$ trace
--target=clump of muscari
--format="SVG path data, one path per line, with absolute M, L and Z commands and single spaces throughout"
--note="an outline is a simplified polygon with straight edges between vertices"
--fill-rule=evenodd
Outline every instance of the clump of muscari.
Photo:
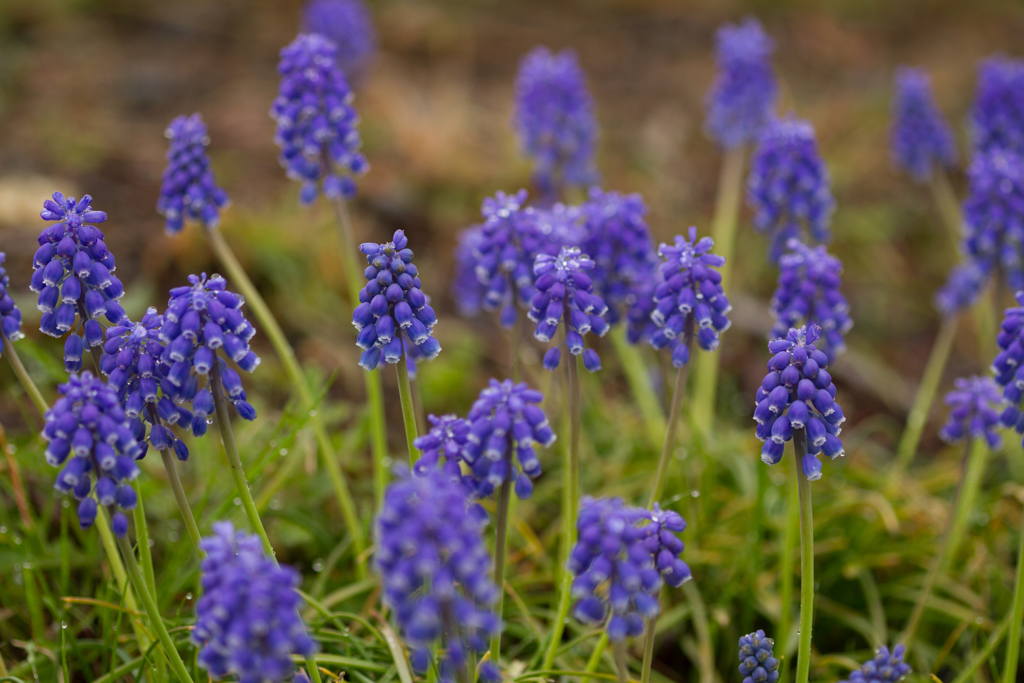
M 87 529 L 93 525 L 98 513 L 98 505 L 118 508 L 111 518 L 112 529 L 119 538 L 127 533 L 128 521 L 122 510 L 133 510 L 138 498 L 130 483 L 141 473 L 135 461 L 144 454 L 134 436 L 129 420 L 114 389 L 87 371 L 80 375 L 72 374 L 67 382 L 57 386 L 61 396 L 45 414 L 46 422 L 42 434 L 48 444 L 45 454 L 48 465 L 62 468 L 55 481 L 55 488 L 64 493 L 72 493 L 79 503 L 77 511 L 81 529 Z
M 907 648 L 902 644 L 896 644 L 891 653 L 887 647 L 883 646 L 878 649 L 874 658 L 864 663 L 860 669 L 851 672 L 848 680 L 840 681 L 840 683 L 895 683 L 903 678 L 911 672 L 911 667 L 902 660 Z
M 770 61 L 774 46 L 773 41 L 765 34 L 757 19 L 748 18 L 740 25 L 723 25 L 716 34 L 716 58 L 718 72 L 706 100 L 705 128 L 711 137 L 724 148 L 735 148 L 755 140 L 770 119 L 776 102 L 778 89 Z
M 977 438 L 984 438 L 991 448 L 997 448 L 1002 442 L 998 429 L 1000 425 L 1000 413 L 996 410 L 1004 404 L 999 387 L 991 377 L 974 377 L 968 378 L 957 378 L 954 383 L 955 389 L 945 395 L 945 403 L 952 408 L 949 417 L 939 434 L 942 439 L 949 443 L 955 443 L 966 437 Z
M 690 361 L 689 341 L 694 338 L 700 348 L 710 352 L 718 348 L 721 333 L 728 329 L 731 324 L 727 315 L 731 306 L 721 286 L 721 275 L 718 270 L 725 262 L 725 258 L 710 252 L 714 245 L 710 236 L 697 240 L 696 227 L 690 227 L 689 240 L 677 234 L 673 247 L 662 242 L 657 253 L 666 260 L 658 266 L 662 282 L 654 289 L 653 298 L 655 305 L 649 316 L 659 329 L 650 336 L 650 344 L 658 350 L 672 344 L 672 363 L 678 369 Z
M 361 141 L 357 127 L 358 115 L 352 105 L 353 95 L 343 73 L 336 63 L 337 49 L 329 39 L 319 34 L 302 34 L 282 50 L 278 71 L 281 77 L 278 95 L 269 112 L 276 123 L 275 143 L 281 148 L 279 159 L 289 178 L 301 182 L 300 201 L 305 204 L 313 203 L 321 189 L 328 199 L 354 196 L 357 187 L 349 174 L 360 175 L 370 168 L 360 151 Z
M 997 385 L 1003 389 L 1003 398 L 1007 404 L 1000 418 L 1003 425 L 1009 428 L 1015 428 L 1018 433 L 1024 434 L 1024 415 L 1021 411 L 1021 404 L 1024 399 L 1024 292 L 1018 292 L 1016 298 L 1019 305 L 1006 309 L 997 340 L 999 351 L 991 366 Z
M 358 79 L 364 72 L 368 63 L 375 52 L 377 42 L 372 18 L 369 9 L 362 0 L 311 0 L 303 9 L 301 21 L 302 33 L 322 35 L 332 41 L 337 49 L 336 58 L 339 67 L 350 80 Z
M 514 122 L 522 150 L 534 161 L 534 180 L 545 195 L 557 194 L 564 186 L 584 186 L 596 181 L 597 173 L 594 163 L 597 129 L 592 98 L 586 87 L 584 74 L 578 64 L 575 53 L 568 49 L 555 55 L 545 47 L 536 47 L 521 61 L 515 84 L 515 105 Z
M 820 243 L 827 243 L 831 239 L 829 227 L 834 206 L 829 172 L 818 150 L 813 127 L 809 122 L 791 117 L 774 120 L 761 133 L 757 147 L 753 156 L 747 191 L 748 200 L 755 213 L 754 225 L 757 230 L 768 235 L 771 239 L 770 258 L 777 262 L 790 238 L 800 238 L 805 227 L 809 238 Z
M 980 66 L 977 91 L 970 118 L 973 148 L 977 154 L 1001 149 L 1024 155 L 1024 61 L 998 56 L 983 61 Z
M 957 153 L 952 131 L 939 110 L 932 93 L 930 77 L 922 70 L 902 66 L 897 72 L 895 94 L 893 102 L 893 123 L 891 131 L 891 153 L 894 164 L 909 173 L 916 182 L 925 182 L 931 178 L 936 168 L 950 168 L 956 163 Z
M 934 304 L 943 316 L 949 317 L 974 304 L 983 290 L 989 276 L 989 272 L 983 264 L 971 258 L 967 258 L 951 269 L 946 282 L 936 293 L 934 299 Z
M 845 350 L 845 335 L 853 325 L 847 300 L 840 290 L 841 282 L 842 264 L 839 259 L 829 254 L 824 246 L 809 247 L 795 238 L 788 241 L 788 251 L 778 260 L 780 269 L 777 286 L 771 301 L 771 313 L 775 320 L 771 333 L 773 338 L 783 337 L 789 329 L 812 323 L 822 328 L 822 349 L 831 361 Z
M 362 243 L 359 248 L 369 264 L 364 273 L 367 283 L 359 293 L 359 305 L 354 309 L 352 321 L 358 332 L 356 345 L 364 349 L 358 365 L 369 371 L 375 370 L 381 360 L 394 365 L 403 357 L 403 339 L 407 338 L 428 361 L 435 358 L 441 350 L 440 344 L 431 334 L 437 318 L 422 290 L 416 266 L 412 263 L 413 253 L 402 230 L 396 230 L 390 243 Z
M 499 594 L 491 579 L 491 559 L 482 537 L 488 516 L 479 506 L 469 501 L 462 485 L 441 470 L 432 470 L 421 478 L 400 473 L 399 478 L 388 487 L 377 521 L 378 546 L 375 563 L 382 576 L 385 601 L 394 611 L 405 638 L 412 650 L 411 662 L 417 671 L 424 672 L 429 668 L 435 643 L 441 640 L 439 670 L 440 682 L 453 683 L 468 664 L 470 651 L 483 652 L 487 650 L 489 638 L 501 632 L 501 620 L 491 609 Z M 490 682 L 500 680 L 500 673 L 492 662 L 488 662 L 480 670 L 480 679 Z
M 651 511 L 644 511 L 644 516 L 650 523 L 641 527 L 644 547 L 653 559 L 656 567 L 665 583 L 672 588 L 677 588 L 692 578 L 690 567 L 679 557 L 684 549 L 684 543 L 675 535 L 685 530 L 686 522 L 676 511 L 662 509 L 656 502 Z
M 421 453 L 420 457 L 413 466 L 413 473 L 418 476 L 423 476 L 439 468 L 452 477 L 459 480 L 463 478 L 460 464 L 464 459 L 464 451 L 469 443 L 471 426 L 468 421 L 453 414 L 440 416 L 431 415 L 427 416 L 431 426 L 427 433 L 419 436 L 412 443 Z
M 168 234 L 176 234 L 182 230 L 186 219 L 200 223 L 210 229 L 217 227 L 220 221 L 220 209 L 225 208 L 230 202 L 226 192 L 217 186 L 206 150 L 209 140 L 207 126 L 197 112 L 190 116 L 179 116 L 171 122 L 165 133 L 171 142 L 167 153 L 168 166 L 164 172 L 156 211 L 165 217 L 165 229 Z
M 765 636 L 763 629 L 739 638 L 739 673 L 744 676 L 743 683 L 775 683 L 780 676 L 779 667 L 779 662 L 773 655 L 774 640 Z
M 782 458 L 785 443 L 792 440 L 796 430 L 805 430 L 807 453 L 803 454 L 801 464 L 805 476 L 812 481 L 821 478 L 822 466 L 816 455 L 823 453 L 832 459 L 845 454 L 839 437 L 845 418 L 841 408 L 835 401 L 836 389 L 827 370 L 828 357 L 814 345 L 820 337 L 820 328 L 813 324 L 798 329 L 790 329 L 786 337 L 769 341 L 768 348 L 774 354 L 768 365 L 769 371 L 757 391 L 754 418 L 758 424 L 756 435 L 764 443 L 761 456 L 762 461 L 769 465 L 777 464 Z
M 218 522 L 213 525 L 214 534 L 201 540 L 201 548 L 205 555 L 201 564 L 201 583 L 203 594 L 197 605 L 192 641 L 200 647 L 198 664 L 216 678 L 234 674 L 243 682 L 274 683 L 290 680 L 295 670 L 291 655 L 312 656 L 318 649 L 316 642 L 310 638 L 298 612 L 301 600 L 296 590 L 302 581 L 299 573 L 264 556 L 260 540 L 256 535 L 236 532 L 231 522 Z
M 991 273 L 998 267 L 1003 271 L 1008 285 L 1014 291 L 1024 288 L 1024 253 L 1021 246 L 1024 241 L 1024 156 L 1009 150 L 996 148 L 989 151 L 978 151 L 968 169 L 969 190 L 964 205 L 965 252 L 987 273 Z
M 211 383 L 217 373 L 227 398 L 233 405 L 239 416 L 247 420 L 255 419 L 256 411 L 247 401 L 240 376 L 219 357 L 219 350 L 245 372 L 253 372 L 261 360 L 250 348 L 249 342 L 255 334 L 255 329 L 241 313 L 244 297 L 226 290 L 226 279 L 216 274 L 208 278 L 204 274 L 188 276 L 189 286 L 173 287 L 157 338 L 165 345 L 160 360 L 170 368 L 158 384 L 164 396 L 175 404 L 190 404 L 192 408 L 191 432 L 197 437 L 205 434 L 208 424 L 207 419 L 214 414 L 215 404 Z M 207 377 L 206 386 L 199 387 L 199 376 Z
M 469 428 L 461 456 L 470 469 L 469 480 L 473 495 L 478 498 L 488 497 L 507 480 L 513 480 L 515 493 L 521 499 L 530 498 L 533 490 L 532 480 L 540 476 L 541 466 L 534 448 L 535 443 L 548 448 L 557 439 L 543 410 L 538 405 L 544 400 L 541 392 L 530 388 L 524 383 L 515 383 L 511 380 L 498 381 L 492 378 L 472 406 L 466 418 Z
M 601 369 L 600 358 L 595 350 L 584 347 L 584 335 L 592 332 L 601 337 L 608 331 L 609 325 L 603 317 L 608 308 L 602 299 L 594 293 L 592 280 L 586 272 L 594 269 L 594 262 L 577 247 L 563 247 L 557 257 L 545 254 L 537 255 L 534 266 L 534 286 L 536 290 L 529 313 L 529 319 L 537 324 L 534 334 L 535 338 L 544 343 L 550 342 L 557 332 L 560 324 L 565 327 L 565 343 L 572 356 L 582 355 L 583 364 L 591 373 Z M 561 341 L 548 349 L 543 358 L 543 367 L 551 371 L 559 366 L 561 355 Z
M 10 279 L 3 265 L 7 255 L 0 251 L 0 332 L 11 342 L 21 339 L 24 335 L 21 329 L 22 314 L 16 304 L 7 291 L 10 285 Z M 2 351 L 2 345 L 0 345 L 0 351 Z
M 124 294 L 122 283 L 112 273 L 115 268 L 114 258 L 103 241 L 103 233 L 92 224 L 107 221 L 107 213 L 91 209 L 91 197 L 85 194 L 79 201 L 55 191 L 51 199 L 45 200 L 41 219 L 55 222 L 44 229 L 38 239 L 40 245 L 33 258 L 33 272 L 30 289 L 38 294 L 37 307 L 43 312 L 39 329 L 48 336 L 59 337 L 72 331 L 65 343 L 65 366 L 70 373 L 81 369 L 81 359 L 85 343 L 92 348 L 103 343 L 103 331 L 98 319 L 105 318 L 112 323 L 119 323 L 126 315 L 118 301 Z

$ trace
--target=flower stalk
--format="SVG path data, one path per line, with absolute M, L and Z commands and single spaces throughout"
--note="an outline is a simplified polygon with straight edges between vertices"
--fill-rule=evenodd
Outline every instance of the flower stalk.
M 412 394 L 405 355 L 395 364 L 405 433 L 410 464 L 415 464 L 419 457 L 419 450 L 415 447 L 414 442 L 418 435 L 416 416 L 412 398 Z
M 814 586 L 813 514 L 810 481 L 803 474 L 801 464 L 807 453 L 806 433 L 804 429 L 796 429 L 793 434 L 794 452 L 797 464 L 796 473 L 799 497 L 801 542 L 801 581 L 800 624 L 796 683 L 807 683 L 809 676 L 813 620 Z

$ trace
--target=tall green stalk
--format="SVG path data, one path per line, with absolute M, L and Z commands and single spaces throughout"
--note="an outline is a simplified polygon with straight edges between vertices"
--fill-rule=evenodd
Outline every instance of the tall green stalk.
M 780 617 L 776 633 L 777 637 L 775 640 L 778 652 L 783 655 L 787 652 L 788 640 L 793 618 L 793 550 L 799 533 L 800 519 L 799 484 L 795 478 L 802 475 L 800 464 L 798 462 L 796 469 L 787 476 L 786 521 L 782 545 L 780 551 L 780 590 L 781 604 Z M 787 659 L 781 659 L 780 670 L 780 681 L 784 681 L 785 667 Z
M 413 403 L 407 364 L 404 354 L 395 365 L 397 374 L 399 394 L 410 465 L 414 465 L 419 458 L 419 450 L 415 447 L 414 442 L 418 435 L 417 425 Z
M 746 150 L 743 146 L 726 150 L 720 173 L 712 232 L 717 254 L 725 257 L 725 264 L 720 268 L 722 289 L 728 294 L 734 253 L 734 246 L 743 181 L 744 162 Z M 718 354 L 700 354 L 695 361 L 694 373 L 695 389 L 692 411 L 694 427 L 705 441 L 712 432 L 716 401 L 719 360 Z
M 498 590 L 498 597 L 496 605 L 496 612 L 499 618 L 503 618 L 505 568 L 507 549 L 507 532 L 509 517 L 512 486 L 511 468 L 500 488 L 499 492 L 495 530 L 494 563 L 494 583 Z M 496 663 L 500 661 L 501 632 L 492 637 L 490 645 L 491 657 Z M 510 434 L 508 448 L 508 458 L 512 457 L 512 445 Z
M 41 416 L 45 422 L 45 415 L 49 408 L 49 404 L 45 400 L 22 363 L 14 345 L 8 337 L 0 333 L 3 341 L 4 353 L 20 383 Z
M 665 433 L 666 423 L 664 412 L 651 382 L 647 367 L 637 346 L 629 343 L 624 325 L 618 325 L 612 329 L 608 335 L 617 354 L 635 403 L 644 422 L 645 430 L 654 448 L 658 446 L 658 436 Z
M 625 641 L 620 641 L 615 643 L 613 647 L 614 657 L 616 664 L 617 683 L 628 683 L 628 672 L 626 658 L 626 648 Z
M 685 393 L 690 362 L 677 370 L 662 450 L 657 467 L 655 480 L 653 485 L 648 507 L 652 507 L 655 503 L 659 502 L 664 488 L 669 463 L 676 446 L 678 426 L 682 419 L 682 405 Z M 693 313 L 689 313 L 686 318 L 682 343 L 687 345 L 692 363 L 692 355 L 694 323 Z
M 207 235 L 212 249 L 231 279 L 243 294 L 285 369 L 287 375 L 308 414 L 321 455 L 321 459 L 327 472 L 343 517 L 353 539 L 353 546 L 357 558 L 361 558 L 365 549 L 365 538 L 348 485 L 339 463 L 319 410 L 315 409 L 315 400 L 293 350 L 276 319 L 228 245 L 218 229 L 204 230 Z M 365 574 L 365 564 L 359 560 L 358 567 L 361 576 Z
M 155 600 L 157 597 L 155 573 L 150 545 L 150 540 L 145 515 L 143 500 L 140 487 L 136 487 L 137 502 L 133 514 L 140 559 L 143 574 L 146 584 Z
M 963 235 L 962 214 L 958 200 L 945 170 L 940 168 L 934 168 L 929 185 L 934 201 L 949 236 L 955 247 L 959 247 L 960 241 Z
M 807 454 L 806 434 L 804 429 L 796 429 L 793 433 L 794 452 L 796 461 L 796 477 L 798 482 L 800 510 L 801 548 L 801 586 L 799 642 L 796 683 L 807 683 L 809 676 L 813 619 L 814 589 L 813 514 L 810 482 L 802 471 L 802 457 Z
M 1019 532 L 1020 538 L 1015 582 L 1014 586 L 1012 606 L 1009 612 L 1009 629 L 1008 644 L 1003 675 L 1003 683 L 1015 683 L 1018 679 L 1017 675 L 1021 636 L 1021 628 L 1024 621 L 1024 527 Z
M 174 459 L 167 448 L 159 451 L 168 478 L 188 534 L 197 554 L 200 554 L 201 536 L 180 479 Z

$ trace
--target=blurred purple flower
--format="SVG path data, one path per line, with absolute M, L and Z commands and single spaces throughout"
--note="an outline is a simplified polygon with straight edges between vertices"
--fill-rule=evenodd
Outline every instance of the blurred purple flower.
M 945 395 L 945 402 L 951 409 L 950 416 L 938 435 L 947 443 L 955 443 L 966 437 L 975 438 L 984 438 L 991 448 L 997 448 L 1003 443 L 997 430 L 1000 426 L 1000 415 L 996 408 L 1001 408 L 1004 402 L 999 387 L 991 377 L 974 377 L 968 378 L 957 378 L 954 383 L 955 389 Z
M 909 173 L 916 182 L 924 182 L 930 179 L 935 167 L 950 168 L 955 164 L 957 156 L 952 130 L 941 114 L 932 94 L 930 79 L 924 70 L 905 67 L 897 69 L 895 95 L 893 102 L 893 122 L 891 130 L 891 153 L 894 164 Z
M 339 66 L 350 81 L 356 81 L 364 74 L 367 66 L 376 51 L 377 41 L 372 16 L 366 4 L 361 0 L 311 0 L 303 9 L 301 20 L 301 32 L 309 34 L 321 34 L 334 43 L 337 49 L 336 59 Z
M 976 154 L 968 170 L 968 195 L 964 203 L 965 251 L 984 271 L 990 273 L 997 267 L 1001 269 L 1012 292 L 1024 288 L 1024 252 L 1021 247 L 1024 242 L 1024 156 L 1002 148 Z
M 971 114 L 971 130 L 973 147 L 976 154 L 1002 150 L 1012 151 L 1017 154 L 1024 154 L 1024 61 L 997 56 L 984 60 L 980 65 L 976 97 Z

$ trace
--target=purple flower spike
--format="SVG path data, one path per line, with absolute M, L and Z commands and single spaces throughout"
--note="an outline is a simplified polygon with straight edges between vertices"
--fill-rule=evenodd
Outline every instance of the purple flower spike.
M 971 115 L 971 129 L 973 146 L 976 153 L 992 152 L 1000 149 L 1024 155 L 1024 61 L 998 56 L 987 59 L 980 65 L 977 92 Z
M 440 470 L 433 470 L 423 477 L 412 477 L 404 472 L 388 488 L 377 521 L 378 548 L 375 561 L 383 582 L 384 600 L 393 610 L 410 649 L 413 667 L 421 673 L 429 668 L 433 651 L 440 653 L 439 681 L 454 683 L 469 662 L 468 651 L 486 652 L 488 639 L 501 631 L 501 620 L 491 609 L 499 594 L 492 581 L 491 558 L 482 536 L 488 519 L 482 508 L 468 500 L 462 485 Z
M 597 129 L 592 98 L 586 87 L 585 76 L 578 64 L 575 53 L 569 49 L 554 55 L 546 47 L 537 47 L 522 60 L 516 80 L 514 124 L 524 153 L 534 161 L 534 180 L 545 195 L 557 196 L 564 186 L 585 186 L 597 181 L 597 174 L 594 164 Z
M 368 8 L 362 0 L 311 0 L 305 7 L 302 14 L 302 33 L 322 35 L 334 43 L 337 49 L 336 61 L 346 76 L 353 81 L 358 80 L 364 73 L 377 48 L 377 41 L 372 17 Z
M 765 34 L 757 19 L 748 18 L 741 25 L 723 25 L 716 34 L 716 57 L 718 73 L 706 100 L 705 130 L 723 148 L 730 149 L 754 141 L 771 118 L 777 97 L 777 85 L 770 61 L 774 46 L 773 41 Z
M 485 237 L 482 225 L 475 225 L 458 234 L 458 242 L 454 254 L 454 266 L 455 270 L 450 290 L 450 294 L 456 305 L 459 314 L 464 317 L 474 317 L 483 309 L 487 289 L 476 273 L 478 255 L 485 242 Z M 515 313 L 514 306 L 511 311 Z
M 878 649 L 874 658 L 864 663 L 860 669 L 852 672 L 848 680 L 840 681 L 840 683 L 896 683 L 902 679 L 911 672 L 911 667 L 902 660 L 907 648 L 902 644 L 898 644 L 893 649 L 891 653 L 887 647 L 883 646 Z
M 353 312 L 353 324 L 358 331 L 356 344 L 364 350 L 358 365 L 369 371 L 374 370 L 382 360 L 395 365 L 404 355 L 404 340 L 415 346 L 426 360 L 431 360 L 439 354 L 441 346 L 431 334 L 437 320 L 428 298 L 422 291 L 416 266 L 412 263 L 413 253 L 402 230 L 394 232 L 392 241 L 383 244 L 365 243 L 359 247 L 369 264 L 364 273 L 367 283 L 359 293 L 360 303 Z
M 1024 434 L 1024 416 L 1021 411 L 1021 405 L 1024 398 L 1024 335 L 1024 291 L 1020 291 L 1015 295 L 1019 306 L 1007 308 L 997 338 L 997 344 L 1000 349 L 993 362 L 991 368 L 997 385 L 1003 389 L 1003 399 L 1007 405 L 1000 418 L 1003 426 L 1016 429 L 1019 434 Z
M 710 237 L 697 238 L 696 227 L 690 227 L 688 240 L 677 234 L 673 247 L 662 243 L 657 254 L 666 260 L 659 266 L 660 282 L 653 292 L 654 306 L 649 317 L 658 328 L 649 338 L 650 343 L 655 349 L 672 348 L 672 364 L 679 369 L 690 361 L 688 337 L 694 335 L 698 346 L 706 351 L 713 351 L 718 348 L 720 336 L 731 324 L 727 316 L 731 306 L 721 286 L 721 276 L 717 269 L 724 265 L 726 259 L 711 252 L 713 241 Z
M 604 317 L 608 308 L 602 298 L 593 293 L 593 283 L 586 271 L 594 269 L 594 262 L 575 247 L 563 247 L 557 257 L 546 254 L 537 255 L 534 267 L 536 293 L 529 312 L 529 319 L 536 323 L 535 338 L 544 343 L 551 342 L 560 326 L 564 326 L 566 345 L 571 355 L 578 356 L 582 354 L 585 367 L 592 373 L 600 369 L 600 359 L 593 349 L 584 349 L 584 336 L 591 332 L 603 337 L 610 327 Z M 561 342 L 557 342 L 545 355 L 543 364 L 546 369 L 553 370 L 559 366 Z
M 802 463 L 804 474 L 811 481 L 821 478 L 821 465 L 816 456 L 823 453 L 833 459 L 845 454 L 839 436 L 845 417 L 841 408 L 835 401 L 836 389 L 827 370 L 828 357 L 814 345 L 822 332 L 817 325 L 812 324 L 798 329 L 790 329 L 786 337 L 769 342 L 768 347 L 773 356 L 768 365 L 768 372 L 757 392 L 754 419 L 758 423 L 756 435 L 764 444 L 760 459 L 770 466 L 781 461 L 785 443 L 791 440 L 795 430 L 805 429 L 807 452 Z
M 230 201 L 225 191 L 217 186 L 206 150 L 209 140 L 206 124 L 198 113 L 190 116 L 179 116 L 172 121 L 164 134 L 171 140 L 167 155 L 168 165 L 164 173 L 157 208 L 158 212 L 166 218 L 165 229 L 168 234 L 176 234 L 182 230 L 186 219 L 200 223 L 209 229 L 217 228 L 220 221 L 220 210 L 229 205 Z
M 940 112 L 932 94 L 930 79 L 924 70 L 902 67 L 897 71 L 895 95 L 893 105 L 893 123 L 891 131 L 891 152 L 894 165 L 909 173 L 916 182 L 925 182 L 931 178 L 934 168 L 950 168 L 956 163 L 957 153 L 952 131 Z
M 739 638 L 739 673 L 744 676 L 743 683 L 776 683 L 780 676 L 779 667 L 779 662 L 773 655 L 774 640 L 765 636 L 763 629 Z
M 3 265 L 6 257 L 4 253 L 0 251 L 0 332 L 8 339 L 13 342 L 25 337 L 21 329 L 22 314 L 8 292 L 10 284 L 10 279 Z
M 94 345 L 103 337 L 98 319 L 105 318 L 116 325 L 126 316 L 118 300 L 125 294 L 121 282 L 112 274 L 115 269 L 114 258 L 105 245 L 102 232 L 92 224 L 106 222 L 107 213 L 91 209 L 91 197 L 85 194 L 80 201 L 55 191 L 52 200 L 46 200 L 41 215 L 42 220 L 56 221 L 44 229 L 38 239 L 40 245 L 33 258 L 33 272 L 30 289 L 39 294 L 37 306 L 43 313 L 39 329 L 54 338 L 72 332 L 65 351 L 65 366 L 70 373 L 81 369 L 82 337 Z
M 994 149 L 988 152 L 980 152 L 976 154 L 968 170 L 968 196 L 964 203 L 965 240 L 964 247 L 967 255 L 989 274 L 998 266 L 1004 271 L 1007 283 L 1013 291 L 1024 289 L 1024 255 L 1021 244 L 1024 239 L 1024 156 L 1005 149 Z
M 788 330 L 806 324 L 817 324 L 822 330 L 822 349 L 831 361 L 846 349 L 844 337 L 854 323 L 849 315 L 849 305 L 840 290 L 842 265 L 839 259 L 829 254 L 824 246 L 809 247 L 796 239 L 790 239 L 787 246 L 789 251 L 779 259 L 780 272 L 777 286 L 771 301 L 771 313 L 776 320 L 771 333 L 773 338 L 783 337 Z
M 355 196 L 356 184 L 348 174 L 360 175 L 370 168 L 360 151 L 361 141 L 357 126 L 359 118 L 352 104 L 353 96 L 343 73 L 336 63 L 337 49 L 330 40 L 319 34 L 299 35 L 282 51 L 278 71 L 281 77 L 278 95 L 271 108 L 270 114 L 277 124 L 275 142 L 281 149 L 279 159 L 289 178 L 302 183 L 299 200 L 304 204 L 313 203 L 321 190 L 328 199 Z
M 198 655 L 198 663 L 216 679 L 232 674 L 242 681 L 277 683 L 291 680 L 295 670 L 291 655 L 312 656 L 318 649 L 317 643 L 311 639 L 298 612 L 302 600 L 296 590 L 302 581 L 300 575 L 292 568 L 281 566 L 263 555 L 260 540 L 256 535 L 236 532 L 231 522 L 218 522 L 213 525 L 214 534 L 203 539 L 200 546 L 206 555 L 201 562 L 201 582 L 203 593 L 196 607 L 196 621 L 192 641 L 201 648 Z
M 536 444 L 548 448 L 557 439 L 543 410 L 538 406 L 543 400 L 542 394 L 523 383 L 516 384 L 507 379 L 501 382 L 491 379 L 487 387 L 483 389 L 467 416 L 469 431 L 460 455 L 471 471 L 465 481 L 476 498 L 487 498 L 506 481 L 513 481 L 516 494 L 521 499 L 530 498 L 533 490 L 532 480 L 541 475 L 541 466 L 535 450 Z
M 972 306 L 978 299 L 989 277 L 989 271 L 983 263 L 969 258 L 951 269 L 947 281 L 935 294 L 934 303 L 942 315 L 948 317 L 954 315 L 963 309 Z
M 813 127 L 805 121 L 789 117 L 771 122 L 761 134 L 758 145 L 753 156 L 747 191 L 748 201 L 755 213 L 755 228 L 771 238 L 770 259 L 778 261 L 790 237 L 800 238 L 802 230 L 806 230 L 813 241 L 826 244 L 831 239 L 829 227 L 834 207 L 829 172 L 818 150 Z
M 997 430 L 1000 426 L 1000 410 L 1004 403 L 999 387 L 992 378 L 975 376 L 967 379 L 959 378 L 955 380 L 955 389 L 945 394 L 945 402 L 951 409 L 948 420 L 940 432 L 940 437 L 948 443 L 955 443 L 967 437 L 974 438 L 984 438 L 991 448 L 997 448 L 1003 443 Z M 1011 408 L 1011 416 L 1015 409 Z M 1010 426 L 1015 426 L 1015 421 Z
M 672 588 L 677 588 L 692 578 L 690 567 L 679 557 L 684 549 L 684 544 L 676 535 L 685 529 L 686 523 L 682 516 L 671 510 L 662 510 L 656 502 L 652 511 L 645 511 L 650 524 L 641 527 L 641 531 L 644 536 L 644 547 L 653 559 L 656 567 L 665 583 Z
M 112 518 L 114 532 L 123 537 L 127 530 L 127 520 L 122 511 L 134 509 L 137 499 L 131 483 L 141 473 L 135 461 L 145 454 L 137 442 L 126 414 L 114 389 L 88 372 L 72 374 L 66 383 L 57 386 L 61 395 L 45 415 L 46 424 L 41 435 L 48 443 L 45 455 L 48 465 L 61 468 L 54 486 L 61 493 L 72 493 L 79 502 L 78 513 L 81 529 L 88 529 L 95 521 L 99 505 L 119 508 Z
M 459 481 L 463 479 L 460 464 L 465 459 L 464 452 L 469 442 L 471 425 L 468 421 L 455 415 L 446 415 L 442 416 L 428 415 L 428 421 L 433 425 L 427 433 L 414 439 L 414 446 L 421 451 L 421 456 L 412 469 L 415 476 L 426 476 L 436 469 L 441 469 L 451 477 Z

